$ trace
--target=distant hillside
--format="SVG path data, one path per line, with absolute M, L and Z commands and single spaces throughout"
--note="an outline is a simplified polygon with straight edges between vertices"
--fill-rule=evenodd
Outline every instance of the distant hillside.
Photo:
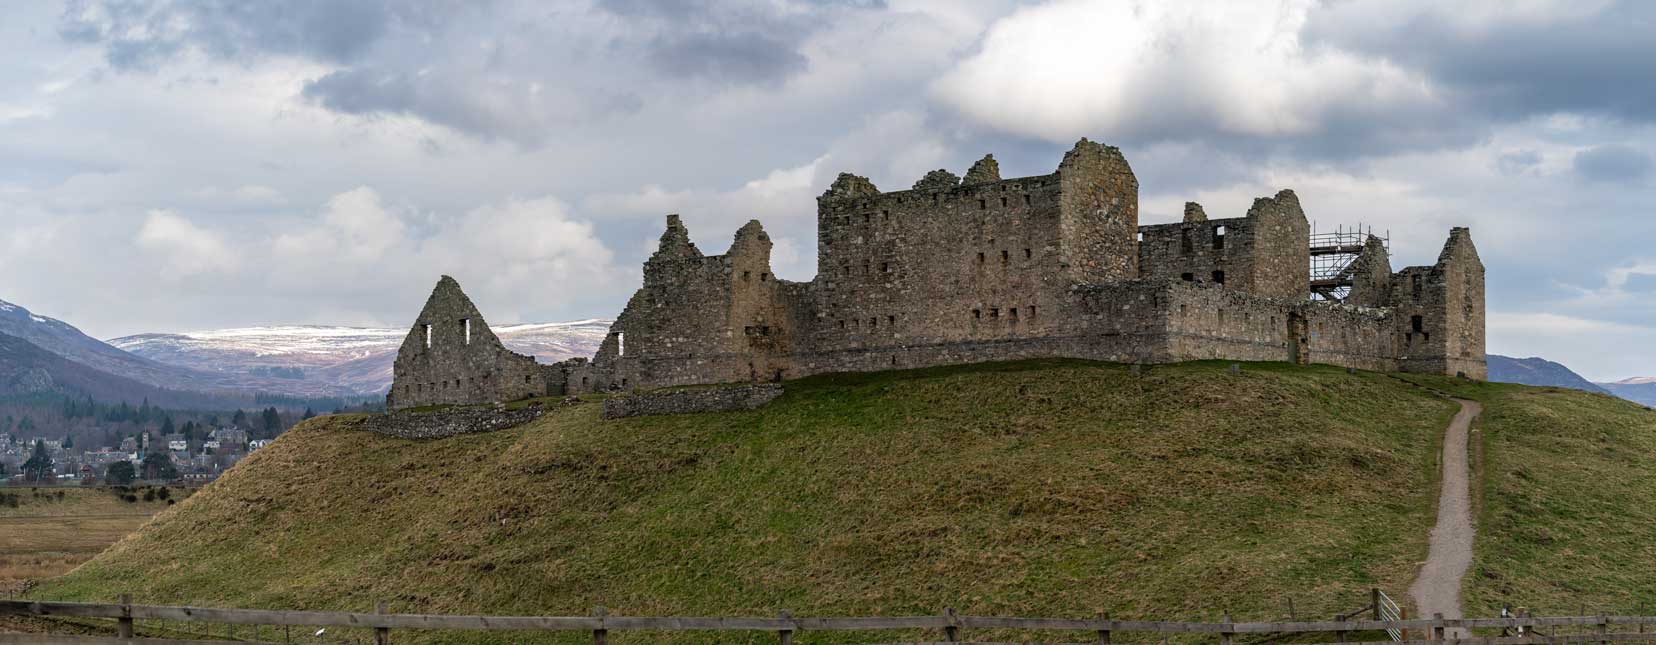
M 144 334 L 112 339 L 110 345 L 156 362 L 196 371 L 238 378 L 255 377 L 269 381 L 264 389 L 295 395 L 382 394 L 389 390 L 395 353 L 409 330 L 401 329 L 312 326 L 280 326 L 215 330 L 172 334 Z M 573 357 L 590 357 L 608 332 L 609 320 L 586 320 L 573 322 L 508 325 L 492 328 L 510 350 L 534 356 L 545 364 Z
M 251 393 L 242 397 L 165 389 L 124 377 L 110 374 L 65 358 L 13 335 L 0 333 L 0 396 L 13 398 L 43 396 L 56 399 L 61 395 L 90 396 L 103 402 L 127 401 L 135 404 L 146 399 L 156 405 L 200 409 L 222 409 L 254 403 Z
M 1555 386 L 1609 394 L 1607 390 L 1582 377 L 1562 364 L 1535 357 L 1521 359 L 1492 354 L 1487 356 L 1490 381 L 1539 386 Z
M 1424 554 L 1434 512 L 1437 442 L 1456 406 L 1395 378 L 1334 368 L 1251 364 L 1233 376 L 1224 362 L 1155 366 L 1136 376 L 1124 366 L 1067 361 L 1043 361 L 862 375 L 816 377 L 788 383 L 786 395 L 758 411 L 600 421 L 596 402 L 555 410 L 526 428 L 431 441 L 396 440 L 352 429 L 347 417 L 326 417 L 295 428 L 97 559 L 39 591 L 41 598 L 92 599 L 128 592 L 145 602 L 258 607 L 361 609 L 386 600 L 391 611 L 569 615 L 602 605 L 619 614 L 772 615 L 782 609 L 809 615 L 937 613 L 944 605 L 979 614 L 1092 615 L 1104 608 L 1121 617 L 1216 618 L 1223 609 L 1254 619 L 1282 617 L 1284 596 L 1293 595 L 1301 616 L 1329 616 L 1362 604 L 1375 584 L 1401 598 Z M 441 635 L 407 632 L 398 641 L 441 640 Z
M 220 408 L 242 399 L 249 401 L 258 393 L 285 395 L 291 397 L 350 397 L 360 393 L 351 390 L 292 388 L 292 381 L 276 373 L 199 371 L 187 365 L 168 364 L 137 355 L 90 337 L 68 323 L 32 313 L 21 305 L 0 301 L 0 332 L 20 338 L 45 351 L 104 373 L 169 391 L 213 393 L 221 399 Z
M 20 338 L 45 351 L 106 373 L 158 387 L 181 390 L 209 390 L 222 388 L 227 385 L 207 375 L 141 358 L 90 337 L 71 325 L 59 320 L 34 314 L 20 305 L 0 301 L 0 333 Z
M 1649 406 L 1656 407 L 1656 380 L 1649 377 L 1637 377 L 1614 382 L 1596 384 L 1612 393 L 1623 398 Z

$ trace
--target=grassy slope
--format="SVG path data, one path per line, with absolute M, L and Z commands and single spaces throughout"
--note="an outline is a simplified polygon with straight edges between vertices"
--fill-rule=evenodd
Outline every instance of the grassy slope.
M 1463 604 L 1468 612 L 1489 616 L 1505 604 L 1550 614 L 1607 613 L 1656 612 L 1656 448 L 1656 412 L 1615 397 L 1558 388 L 1536 388 L 1503 384 L 1470 385 L 1436 378 L 1430 384 L 1485 403 L 1486 410 L 1477 427 L 1476 447 L 1480 453 L 1479 530 L 1474 564 L 1464 586 Z
M 46 599 L 110 599 L 125 591 L 144 601 L 257 607 L 367 609 L 384 599 L 393 611 L 579 615 L 598 604 L 626 614 L 771 615 L 786 607 L 797 615 L 936 613 L 945 605 L 980 614 L 1144 616 L 1171 619 L 1282 617 L 1290 593 L 1302 615 L 1325 616 L 1361 605 L 1371 584 L 1402 596 L 1424 551 L 1435 499 L 1437 442 L 1455 406 L 1384 375 L 1252 363 L 1235 376 L 1214 362 L 1157 367 L 1137 376 L 1118 366 L 1072 362 L 1037 362 L 808 379 L 790 384 L 786 395 L 760 411 L 600 421 L 592 404 L 557 411 L 524 428 L 418 443 L 341 429 L 341 417 L 324 417 L 294 429 L 99 558 L 35 594 Z

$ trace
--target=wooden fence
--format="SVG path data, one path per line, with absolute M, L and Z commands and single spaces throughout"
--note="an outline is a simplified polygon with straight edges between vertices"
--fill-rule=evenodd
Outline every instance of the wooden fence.
M 134 620 L 152 620 L 239 625 L 354 628 L 371 631 L 374 644 L 388 643 L 391 630 L 506 630 L 590 633 L 594 645 L 606 645 L 611 632 L 636 631 L 770 632 L 781 645 L 791 645 L 796 634 L 811 632 L 874 632 L 900 630 L 928 632 L 939 640 L 905 641 L 910 643 L 953 644 L 982 641 L 961 641 L 961 632 L 971 630 L 1065 631 L 1086 634 L 1082 642 L 1109 645 L 1116 634 L 1209 635 L 1222 645 L 1234 645 L 1240 635 L 1289 637 L 1301 634 L 1332 635 L 1344 645 L 1393 645 L 1393 640 L 1353 643 L 1347 638 L 1353 633 L 1398 630 L 1403 636 L 1401 643 L 1424 645 L 1464 644 L 1513 645 L 1536 643 L 1607 643 L 1629 641 L 1656 641 L 1656 629 L 1647 633 L 1646 625 L 1656 625 L 1654 616 L 1587 616 L 1456 619 L 1354 620 L 1287 622 L 1191 622 L 1116 620 L 1104 616 L 1088 619 L 1000 617 L 959 615 L 951 609 L 936 616 L 795 618 L 784 612 L 779 617 L 650 617 L 610 616 L 600 607 L 588 616 L 528 617 L 371 613 L 231 609 L 149 605 L 0 600 L 0 615 L 113 619 L 116 623 L 117 637 L 34 634 L 0 634 L 0 644 L 25 643 L 181 645 L 224 641 L 134 637 Z M 1446 631 L 1456 628 L 1485 635 L 1458 639 L 1446 638 Z M 1559 626 L 1576 632 L 1557 634 Z

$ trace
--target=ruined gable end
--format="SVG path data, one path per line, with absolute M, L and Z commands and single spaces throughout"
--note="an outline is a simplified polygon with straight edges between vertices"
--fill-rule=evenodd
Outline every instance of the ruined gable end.
M 824 193 L 818 199 L 832 199 L 854 197 L 862 197 L 879 195 L 881 191 L 867 178 L 849 173 L 842 172 Z
M 1186 202 L 1184 208 L 1183 222 L 1190 223 L 1205 222 L 1208 218 L 1202 206 L 1196 202 Z
M 699 258 L 703 255 L 690 239 L 688 231 L 678 214 L 668 214 L 666 218 L 666 227 L 659 240 L 658 248 L 652 259 L 661 258 L 665 259 L 674 258 Z
M 992 154 L 986 154 L 983 158 L 974 163 L 963 178 L 963 185 L 971 185 L 996 182 L 1001 181 L 1001 177 L 998 162 L 994 159 Z
M 446 275 L 440 278 L 401 346 L 393 365 L 393 387 L 387 398 L 387 408 L 394 410 L 420 406 L 477 404 L 512 400 L 546 394 L 545 379 L 533 358 L 516 354 L 505 349 L 456 280 Z
M 1389 254 L 1383 241 L 1378 237 L 1370 235 L 1366 240 L 1363 249 L 1355 260 L 1344 271 L 1349 275 L 1352 286 L 1344 302 L 1351 305 L 1367 307 L 1383 307 L 1389 303 L 1392 278 L 1392 271 L 1389 262 Z
M 913 185 L 913 190 L 949 190 L 960 186 L 960 178 L 944 168 L 930 171 Z

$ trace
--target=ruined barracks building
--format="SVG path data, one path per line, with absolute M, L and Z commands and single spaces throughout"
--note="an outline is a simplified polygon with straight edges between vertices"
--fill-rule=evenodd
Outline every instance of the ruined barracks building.
M 643 284 L 621 312 L 595 356 L 546 366 L 504 349 L 452 278 L 442 278 L 398 354 L 388 408 L 501 401 L 531 396 L 712 383 L 780 380 L 827 372 L 866 371 L 1041 357 L 1067 357 L 1133 363 L 1215 359 L 1329 364 L 1363 369 L 1485 377 L 1484 270 L 1467 228 L 1453 228 L 1435 264 L 1392 271 L 1383 240 L 1367 235 L 1314 240 L 1298 199 L 1289 189 L 1255 201 L 1244 217 L 1211 220 L 1192 202 L 1180 223 L 1139 226 L 1137 180 L 1120 150 L 1083 139 L 1068 151 L 1054 174 L 1002 180 L 992 156 L 978 161 L 962 179 L 942 170 L 930 172 L 909 190 L 882 193 L 866 178 L 843 173 L 818 200 L 818 273 L 809 283 L 776 279 L 770 265 L 772 242 L 757 220 L 740 227 L 727 253 L 709 256 L 697 249 L 677 215 L 670 215 L 656 251 L 644 266 Z M 1317 274 L 1316 259 L 1332 254 L 1348 260 Z

